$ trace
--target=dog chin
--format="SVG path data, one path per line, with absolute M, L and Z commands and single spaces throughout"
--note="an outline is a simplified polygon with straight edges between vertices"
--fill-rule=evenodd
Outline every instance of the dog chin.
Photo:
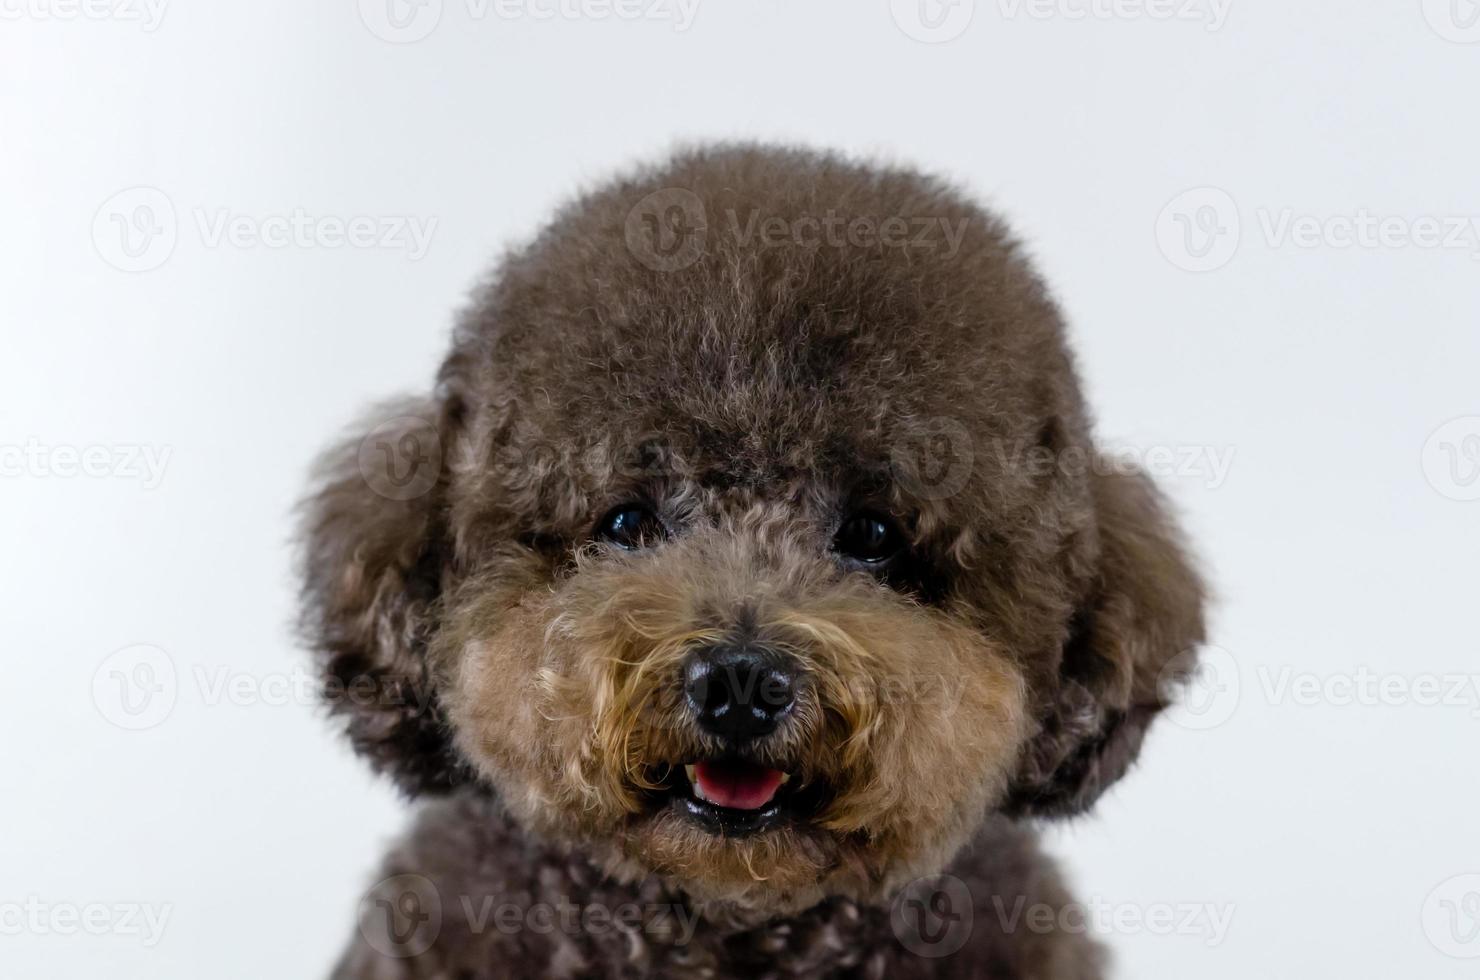
M 645 795 L 645 807 L 614 840 L 608 870 L 631 880 L 655 875 L 703 905 L 711 916 L 727 917 L 738 923 L 802 911 L 833 895 L 861 895 L 870 881 L 863 842 L 828 829 L 822 820 L 832 792 L 824 782 L 736 760 L 713 760 L 668 767 L 667 779 Z
M 639 877 L 655 874 L 699 902 L 725 908 L 732 914 L 751 912 L 767 915 L 787 914 L 807 908 L 840 889 L 828 880 L 838 868 L 843 849 L 830 833 L 820 827 L 781 817 L 762 828 L 735 834 L 713 823 L 708 816 L 696 818 L 686 805 L 677 800 L 639 819 L 620 844 L 624 864 Z

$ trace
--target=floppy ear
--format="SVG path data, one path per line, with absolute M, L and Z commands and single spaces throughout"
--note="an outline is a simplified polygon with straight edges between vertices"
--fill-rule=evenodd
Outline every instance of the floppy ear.
M 1029 747 L 1008 807 L 1019 814 L 1066 815 L 1084 810 L 1134 762 L 1149 723 L 1168 704 L 1169 681 L 1189 672 L 1204 634 L 1204 589 L 1160 494 L 1143 472 L 1099 474 L 1090 477 L 1099 547 L 1089 590 L 1076 614 L 1060 665 L 1057 689 L 1049 693 L 1042 730 Z
M 444 453 L 450 415 L 429 398 L 383 406 L 347 440 L 322 455 L 313 472 L 314 490 L 301 506 L 302 634 L 313 649 L 323 680 L 323 694 L 333 713 L 345 717 L 352 744 L 380 771 L 391 775 L 407 793 L 445 791 L 460 780 L 460 767 L 447 736 L 424 651 L 436 625 L 443 574 L 450 550 L 446 543 Z

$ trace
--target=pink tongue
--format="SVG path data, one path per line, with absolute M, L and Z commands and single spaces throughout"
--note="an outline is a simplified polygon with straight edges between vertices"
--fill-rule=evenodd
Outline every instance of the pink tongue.
M 713 804 L 727 808 L 751 810 L 760 808 L 770 801 L 781 784 L 784 774 L 777 770 L 741 763 L 699 762 L 695 768 L 695 779 L 704 799 Z

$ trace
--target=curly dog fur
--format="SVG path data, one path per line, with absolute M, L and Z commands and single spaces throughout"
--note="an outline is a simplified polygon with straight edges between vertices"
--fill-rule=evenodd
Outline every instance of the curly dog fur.
M 1028 929 L 988 913 L 1002 899 L 1062 907 L 1069 899 L 1022 818 L 1079 813 L 1125 771 L 1203 635 L 1203 590 L 1159 496 L 1144 475 L 1101 467 L 1057 308 L 1002 223 L 938 179 L 803 150 L 724 145 L 691 151 L 595 190 L 565 207 L 530 245 L 508 256 L 463 316 L 432 395 L 387 409 L 325 458 L 304 518 L 304 628 L 355 747 L 410 794 L 429 798 L 411 835 L 392 853 L 337 975 L 347 977 L 1099 977 L 1101 955 L 1083 934 Z M 725 646 L 763 652 L 792 685 L 771 729 L 740 744 L 702 724 L 686 673 L 700 654 Z M 682 803 L 684 765 L 739 755 L 745 768 L 790 779 L 783 816 L 744 834 L 696 820 Z M 925 942 L 908 924 L 923 882 L 977 911 L 956 942 Z M 838 543 L 857 516 L 898 544 L 884 556 L 860 558 Z M 612 539 L 602 517 L 628 507 L 646 523 L 641 541 Z M 546 929 L 531 920 L 564 903 L 583 911 Z

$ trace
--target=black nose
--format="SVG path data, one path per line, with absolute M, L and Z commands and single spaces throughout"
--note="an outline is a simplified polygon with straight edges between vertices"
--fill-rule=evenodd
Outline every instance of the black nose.
M 759 738 L 772 732 L 794 703 L 794 673 L 781 656 L 765 649 L 752 646 L 720 645 L 697 650 L 690 654 L 685 669 L 685 694 L 702 728 L 714 735 L 736 742 Z

